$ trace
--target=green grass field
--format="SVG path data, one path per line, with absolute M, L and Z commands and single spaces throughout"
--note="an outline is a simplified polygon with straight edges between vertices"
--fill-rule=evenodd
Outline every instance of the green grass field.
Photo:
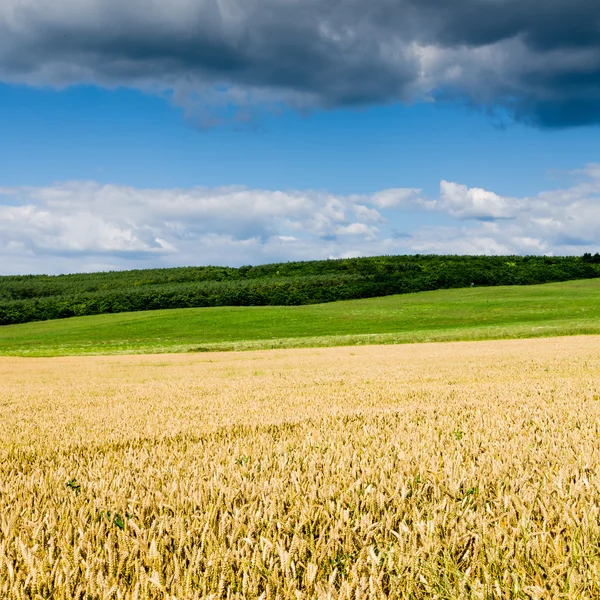
M 535 337 L 600 333 L 600 279 L 593 279 L 522 287 L 512 286 L 446 290 L 298 307 L 234 307 L 166 310 L 91 316 L 0 327 L 0 355 L 49 356 L 88 354 L 147 353 L 346 345 Z

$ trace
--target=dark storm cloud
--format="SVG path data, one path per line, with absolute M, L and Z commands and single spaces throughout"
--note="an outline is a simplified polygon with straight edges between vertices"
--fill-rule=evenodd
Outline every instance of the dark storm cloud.
M 181 102 L 196 94 L 204 105 L 227 102 L 238 106 L 284 102 L 296 107 L 336 107 L 414 101 L 423 98 L 459 98 L 486 108 L 502 107 L 518 119 L 542 126 L 559 127 L 600 122 L 600 7 L 598 0 L 262 0 L 173 0 L 161 3 L 144 0 L 54 0 L 8 0 L 0 6 L 0 79 L 35 84 L 67 85 L 80 82 L 172 91 Z
M 409 0 L 419 21 L 421 31 L 426 32 L 431 41 L 437 41 L 445 45 L 462 44 L 475 47 L 494 43 L 520 35 L 530 47 L 540 50 L 551 50 L 560 48 L 597 47 L 600 30 L 600 8 L 596 0 L 548 0 L 544 2 L 537 0 Z

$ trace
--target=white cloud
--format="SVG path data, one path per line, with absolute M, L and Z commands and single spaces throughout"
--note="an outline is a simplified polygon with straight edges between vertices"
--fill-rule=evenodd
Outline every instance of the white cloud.
M 590 165 L 574 174 L 581 179 L 571 187 L 544 191 L 532 197 L 507 198 L 487 190 L 442 180 L 438 199 L 426 199 L 414 188 L 383 190 L 370 195 L 335 195 L 322 191 L 266 190 L 237 187 L 177 189 L 145 189 L 88 182 L 67 182 L 44 187 L 0 188 L 0 273 L 63 272 L 200 264 L 224 264 L 233 265 L 365 255 L 411 253 L 530 254 L 577 254 L 600 251 L 600 166 Z M 434 211 L 444 226 L 426 226 Z M 407 230 L 406 223 L 421 223 Z M 399 224 L 404 235 L 397 234 Z
M 341 235 L 362 236 L 368 239 L 375 239 L 376 235 L 379 230 L 375 227 L 367 225 L 368 224 L 358 222 L 354 222 L 347 225 L 338 226 L 335 230 L 336 235 Z
M 413 188 L 396 188 L 381 191 L 373 195 L 371 199 L 371 203 L 381 209 L 398 208 L 413 208 L 418 206 L 422 190 Z
M 443 252 L 505 254 L 577 254 L 600 251 L 600 165 L 591 164 L 576 173 L 585 179 L 571 187 L 540 192 L 535 196 L 519 198 L 508 198 L 480 188 L 472 188 L 446 181 L 441 182 L 439 199 L 430 204 L 431 208 L 461 220 L 461 224 L 454 227 L 421 230 L 412 240 L 413 248 L 421 252 Z
M 366 222 L 384 222 L 385 220 L 382 216 L 379 211 L 373 208 L 370 208 L 364 205 L 358 204 L 354 206 L 354 213 L 359 220 Z M 373 198 L 371 198 L 371 202 L 373 202 Z
M 515 200 L 502 197 L 492 192 L 479 188 L 467 188 L 467 186 L 442 180 L 440 186 L 440 198 L 434 205 L 437 209 L 459 218 L 493 219 L 510 218 L 514 216 L 517 209 L 517 204 Z
M 3 271 L 57 271 L 82 270 L 89 264 L 112 257 L 109 268 L 155 264 L 233 264 L 302 258 L 324 257 L 343 251 L 345 239 L 373 241 L 380 230 L 373 224 L 386 221 L 372 205 L 372 197 L 363 195 L 338 196 L 324 192 L 255 190 L 239 187 L 176 189 L 145 189 L 88 182 L 68 182 L 45 187 L 0 188 L 0 255 Z M 17 259 L 8 261 L 9 254 Z M 47 266 L 53 256 L 51 269 Z

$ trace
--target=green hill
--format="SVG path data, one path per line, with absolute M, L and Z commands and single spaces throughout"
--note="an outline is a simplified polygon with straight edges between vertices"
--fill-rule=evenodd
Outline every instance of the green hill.
M 81 317 L 0 327 L 0 354 L 29 356 L 200 351 L 282 347 L 291 347 L 511 338 L 600 333 L 600 278 L 543 285 L 487 287 L 445 290 L 306 306 L 226 307 L 164 310 Z
M 225 306 L 277 306 L 304 305 L 470 286 L 526 285 L 600 277 L 600 255 L 588 255 L 581 257 L 509 256 L 441 256 L 437 255 L 387 256 L 335 260 L 296 262 L 235 268 L 217 267 L 194 267 L 51 276 L 0 276 L 0 325 L 5 325 L 86 315 L 180 308 Z

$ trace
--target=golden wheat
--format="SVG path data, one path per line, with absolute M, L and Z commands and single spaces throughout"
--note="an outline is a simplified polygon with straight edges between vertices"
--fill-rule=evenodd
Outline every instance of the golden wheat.
M 7 599 L 216 598 L 600 598 L 600 337 L 193 355 L 35 359 L 0 359 L 0 596 Z

